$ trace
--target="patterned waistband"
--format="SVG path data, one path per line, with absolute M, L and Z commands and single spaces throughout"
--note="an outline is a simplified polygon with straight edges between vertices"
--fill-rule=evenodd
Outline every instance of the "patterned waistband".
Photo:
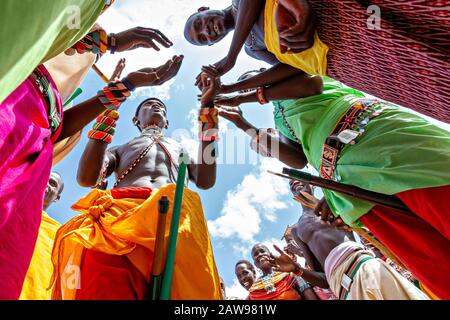
M 371 118 L 379 115 L 373 107 L 380 101 L 373 99 L 358 99 L 348 110 L 344 115 L 342 115 L 334 129 L 326 140 L 323 146 L 321 160 L 320 175 L 321 177 L 329 180 L 333 179 L 334 173 L 339 156 L 340 151 L 348 144 L 356 144 L 355 139 L 365 132 L 363 128 L 365 127 Z
M 46 106 L 49 124 L 49 128 L 52 132 L 52 135 L 57 132 L 62 123 L 62 116 L 60 113 L 58 103 L 58 98 L 55 93 L 55 88 L 53 84 L 47 75 L 43 71 L 40 67 L 36 68 L 31 75 L 32 81 L 33 84 L 39 93 L 43 101 Z
M 342 276 L 341 284 L 341 288 L 339 294 L 339 300 L 346 300 L 350 290 L 353 280 L 361 266 L 366 262 L 370 260 L 375 259 L 373 256 L 366 254 L 361 254 L 361 255 L 357 257 L 348 269 Z

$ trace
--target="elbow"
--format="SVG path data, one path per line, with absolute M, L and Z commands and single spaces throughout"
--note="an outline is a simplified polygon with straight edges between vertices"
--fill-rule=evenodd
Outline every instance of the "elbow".
M 208 190 L 214 187 L 216 181 L 215 176 L 213 179 L 199 180 L 197 181 L 196 186 L 201 190 Z
M 308 90 L 308 96 L 312 96 L 319 95 L 323 93 L 324 85 L 322 76 L 315 75 L 317 76 L 311 76 L 311 82 L 310 80 L 307 92 Z
M 97 178 L 93 178 L 88 176 L 84 174 L 80 174 L 80 172 L 77 176 L 77 181 L 80 187 L 87 188 L 95 186 L 97 182 Z
M 196 184 L 197 188 L 199 188 L 201 190 L 208 190 L 214 187 L 215 183 L 211 182 L 206 182 L 208 183 L 198 183 Z

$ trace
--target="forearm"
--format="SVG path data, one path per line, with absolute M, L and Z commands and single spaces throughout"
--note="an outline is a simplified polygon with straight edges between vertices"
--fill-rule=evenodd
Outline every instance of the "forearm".
M 320 264 L 314 256 L 308 246 L 295 235 L 294 237 L 296 242 L 300 248 L 301 252 L 303 255 L 308 266 L 315 271 L 323 271 L 322 266 L 321 268 Z
M 90 139 L 82 155 L 79 165 L 77 175 L 77 180 L 81 187 L 91 187 L 96 185 L 99 176 L 102 169 L 105 156 L 108 144 L 97 140 Z
M 236 124 L 238 128 L 243 131 L 253 139 L 259 134 L 259 142 L 271 155 L 279 160 L 283 163 L 292 168 L 301 169 L 305 167 L 307 163 L 307 160 L 301 147 L 288 142 L 288 139 L 281 139 L 274 136 L 270 135 L 265 132 L 258 132 L 260 131 L 246 120 L 242 119 L 244 120 Z
M 256 24 L 261 12 L 263 8 L 263 1 L 245 0 L 241 0 L 238 14 L 237 14 L 235 31 L 233 36 L 232 43 L 229 50 L 228 55 L 229 59 L 236 60 L 244 44 L 254 25 Z
M 77 132 L 81 130 L 103 112 L 106 110 L 102 103 L 100 101 L 97 96 L 79 104 L 65 112 L 64 111 L 64 116 L 63 127 L 60 135 L 58 141 L 64 140 L 64 139 L 73 135 Z
M 268 87 L 264 91 L 264 95 L 268 101 L 298 99 L 320 94 L 323 92 L 323 79 L 319 76 L 313 76 L 305 74 L 301 74 L 290 78 Z M 253 94 L 242 95 L 238 97 L 238 102 L 241 104 L 258 102 L 257 93 L 251 93 Z
M 302 278 L 313 286 L 317 286 L 323 288 L 329 288 L 329 285 L 327 281 L 325 273 L 318 272 L 312 271 L 305 269 L 302 267 L 296 261 L 295 266 L 295 268 L 294 273 L 297 274 L 301 272 L 301 276 Z
M 287 64 L 280 63 L 267 70 L 255 76 L 245 80 L 236 83 L 231 85 L 223 85 L 222 88 L 221 93 L 225 94 L 244 90 L 253 89 L 258 87 L 271 85 L 290 78 L 296 75 L 304 74 L 304 72 Z
M 205 190 L 212 188 L 215 184 L 216 180 L 216 174 L 217 168 L 215 155 L 213 153 L 217 152 L 213 142 L 202 142 L 199 151 L 199 164 L 197 164 L 197 175 L 196 184 L 198 188 Z

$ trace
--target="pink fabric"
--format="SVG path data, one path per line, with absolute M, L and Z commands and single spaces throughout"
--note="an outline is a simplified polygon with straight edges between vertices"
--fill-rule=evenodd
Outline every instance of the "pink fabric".
M 43 205 L 43 199 L 51 168 L 53 147 L 52 146 L 46 107 L 34 85 L 32 79 L 28 78 L 0 105 L 0 300 L 9 299 L 18 299 L 21 292 L 22 286 L 33 252 L 38 233 Z M 63 108 L 55 87 L 55 92 L 60 110 Z
M 313 287 L 313 289 L 320 301 L 321 300 L 339 300 L 330 289 L 326 289 L 318 287 Z
M 335 268 L 342 262 L 351 254 L 356 251 L 365 248 L 361 244 L 351 241 L 346 241 L 341 244 L 333 249 L 326 258 L 324 267 L 326 276 L 328 280 L 331 279 L 331 275 Z

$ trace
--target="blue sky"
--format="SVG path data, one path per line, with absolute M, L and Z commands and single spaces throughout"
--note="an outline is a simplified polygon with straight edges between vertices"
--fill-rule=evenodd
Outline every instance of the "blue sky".
M 253 151 L 249 151 L 249 142 L 244 133 L 239 132 L 239 137 L 247 139 L 245 144 L 235 149 L 236 153 L 245 153 L 247 157 L 256 160 L 242 164 L 222 164 L 218 166 L 217 186 L 207 191 L 198 191 L 191 183 L 190 187 L 200 195 L 210 231 L 212 243 L 219 272 L 226 282 L 228 295 L 244 296 L 245 292 L 236 282 L 234 274 L 234 263 L 242 258 L 250 259 L 249 251 L 255 242 L 272 243 L 279 243 L 285 227 L 295 222 L 301 213 L 301 208 L 292 200 L 286 180 L 269 175 L 266 170 L 277 170 L 283 166 L 273 159 L 265 160 L 257 157 Z M 195 47 L 187 43 L 182 36 L 184 21 L 194 10 L 206 4 L 214 8 L 225 8 L 231 1 L 219 0 L 215 1 L 181 0 L 160 1 L 154 0 L 119 0 L 100 20 L 101 25 L 109 32 L 119 32 L 135 26 L 150 27 L 160 29 L 175 43 L 174 47 L 160 52 L 140 49 L 129 53 L 105 56 L 98 64 L 107 75 L 111 73 L 117 61 L 122 57 L 126 57 L 128 62 L 124 75 L 139 68 L 158 66 L 175 54 L 185 54 L 184 62 L 177 77 L 162 87 L 148 89 L 138 92 L 121 107 L 121 116 L 112 146 L 127 142 L 139 134 L 131 120 L 139 102 L 150 96 L 158 96 L 167 103 L 170 127 L 165 135 L 171 136 L 175 129 L 184 129 L 192 136 L 184 135 L 182 142 L 191 149 L 195 149 L 194 123 L 195 111 L 198 107 L 197 97 L 198 89 L 194 86 L 195 76 L 199 73 L 201 66 L 217 62 L 226 55 L 231 39 L 231 33 L 223 42 L 212 47 Z M 86 134 L 90 126 L 84 130 L 82 140 L 71 154 L 53 169 L 63 176 L 65 188 L 60 202 L 53 205 L 47 212 L 55 219 L 63 223 L 72 218 L 76 213 L 70 209 L 71 205 L 91 190 L 79 187 L 76 181 L 76 173 L 80 157 L 87 142 Z M 244 114 L 250 122 L 261 128 L 273 127 L 272 105 L 249 104 L 242 107 Z M 265 64 L 251 59 L 242 52 L 233 71 L 226 75 L 223 80 L 225 83 L 234 81 L 244 72 L 265 66 Z M 92 97 L 105 84 L 91 71 L 82 85 L 83 93 L 76 102 Z M 235 126 L 222 120 L 221 124 L 223 141 L 235 134 Z M 319 190 L 316 196 L 322 196 Z

